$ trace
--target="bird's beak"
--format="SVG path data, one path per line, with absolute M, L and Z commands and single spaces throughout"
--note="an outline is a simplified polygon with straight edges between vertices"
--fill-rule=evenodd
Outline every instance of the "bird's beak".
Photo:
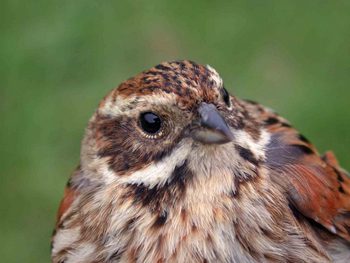
M 191 135 L 193 139 L 202 143 L 209 144 L 222 144 L 227 143 L 233 140 L 233 135 L 229 127 L 214 105 L 203 102 L 199 105 L 198 111 L 199 119 L 196 120 L 191 131 Z

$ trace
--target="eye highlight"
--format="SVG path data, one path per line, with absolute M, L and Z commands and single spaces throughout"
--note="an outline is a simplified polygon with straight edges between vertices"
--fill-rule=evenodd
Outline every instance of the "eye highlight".
M 140 115 L 140 123 L 142 130 L 148 134 L 154 135 L 155 134 L 161 130 L 162 125 L 162 121 L 160 117 L 154 113 L 152 112 L 145 112 Z

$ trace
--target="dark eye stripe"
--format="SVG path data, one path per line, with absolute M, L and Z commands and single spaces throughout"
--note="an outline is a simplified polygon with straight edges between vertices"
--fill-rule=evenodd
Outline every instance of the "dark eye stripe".
M 126 175 L 134 171 L 140 170 L 143 167 L 148 165 L 153 162 L 160 162 L 164 158 L 170 155 L 182 139 L 183 135 L 181 133 L 172 139 L 170 144 L 162 145 L 161 143 L 157 144 L 149 143 L 149 139 L 141 135 L 139 129 L 135 129 L 135 126 L 129 124 L 135 122 L 134 119 L 123 116 L 116 118 L 106 118 L 102 116 L 98 116 L 94 128 L 100 134 L 97 138 L 97 142 L 100 146 L 100 150 L 98 152 L 98 157 L 102 157 L 107 158 L 110 169 L 118 173 L 118 175 Z M 133 138 L 137 138 L 138 141 L 144 143 L 142 147 L 135 148 Z

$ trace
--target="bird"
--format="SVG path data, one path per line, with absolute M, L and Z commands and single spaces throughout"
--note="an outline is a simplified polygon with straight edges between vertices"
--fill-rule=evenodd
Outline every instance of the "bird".
M 57 220 L 51 242 L 51 260 L 56 263 L 91 262 L 229 262 L 237 263 L 260 262 L 350 262 L 350 175 L 341 167 L 332 151 L 320 155 L 315 146 L 285 119 L 269 108 L 253 101 L 240 99 L 229 94 L 222 79 L 215 69 L 208 65 L 201 65 L 189 60 L 180 60 L 162 63 L 123 82 L 104 97 L 88 123 L 81 148 L 80 163 L 69 178 L 57 214 Z

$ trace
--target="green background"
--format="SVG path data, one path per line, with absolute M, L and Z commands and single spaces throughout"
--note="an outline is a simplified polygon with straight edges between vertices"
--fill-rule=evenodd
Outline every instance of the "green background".
M 1 262 L 48 262 L 50 237 L 54 223 L 56 210 L 67 178 L 79 161 L 80 143 L 86 123 L 100 100 L 109 90 L 125 79 L 162 61 L 186 58 L 211 65 L 219 71 L 231 93 L 258 101 L 275 109 L 289 120 L 322 151 L 333 149 L 345 168 L 350 169 L 350 112 L 349 108 L 350 88 L 350 1 L 163 1 L 102 1 L 72 0 L 50 1 L 38 0 L 34 1 L 0 1 L 0 111 L 1 115 L 0 144 L 0 225 L 0 248 Z

